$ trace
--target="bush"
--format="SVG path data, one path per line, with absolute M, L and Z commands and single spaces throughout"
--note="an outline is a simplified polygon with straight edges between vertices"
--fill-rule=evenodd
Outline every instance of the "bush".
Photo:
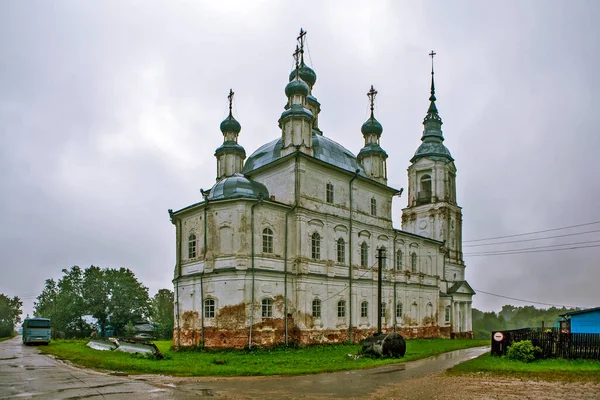
M 530 340 L 525 340 L 516 342 L 509 346 L 507 350 L 507 356 L 509 359 L 516 360 L 528 363 L 533 361 L 538 358 L 541 353 L 541 348 L 534 346 Z

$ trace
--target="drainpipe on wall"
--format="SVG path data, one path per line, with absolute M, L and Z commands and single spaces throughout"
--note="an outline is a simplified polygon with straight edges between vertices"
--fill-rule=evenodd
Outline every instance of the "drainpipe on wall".
M 259 195 L 257 202 L 251 206 L 251 271 L 252 275 L 251 288 L 251 301 L 250 322 L 248 343 L 248 347 L 251 348 L 252 346 L 252 335 L 254 314 L 255 292 L 255 249 L 254 238 L 255 234 L 254 229 L 254 208 L 258 205 L 263 201 L 262 195 Z
M 396 272 L 398 268 L 397 261 L 397 255 L 396 250 L 397 252 L 396 246 L 397 232 L 395 229 L 394 231 L 393 248 L 393 252 L 392 256 L 394 261 L 393 264 L 394 273 L 393 274 L 394 278 L 394 282 L 393 289 L 394 287 L 393 300 L 393 314 L 394 316 L 393 321 L 394 327 L 393 332 L 397 332 L 397 287 Z
M 175 265 L 176 272 L 176 276 L 174 280 L 175 284 L 176 306 L 175 313 L 177 324 L 177 349 L 181 348 L 180 347 L 180 314 L 179 309 L 180 309 L 178 289 L 179 285 L 179 280 L 181 276 L 181 221 L 173 220 L 173 213 L 172 208 L 168 210 L 171 221 L 176 227 L 176 267 Z
M 201 348 L 204 348 L 205 343 L 204 310 L 204 303 L 203 282 L 203 278 L 205 271 L 206 267 L 207 249 L 207 209 L 209 201 L 208 198 L 208 192 L 200 189 L 201 193 L 204 198 L 204 217 L 203 215 L 204 223 L 204 236 L 203 240 L 204 244 L 203 257 L 204 264 L 202 272 L 200 276 L 200 281 L 201 285 L 200 289 L 201 299 Z
M 287 289 L 288 267 L 288 218 L 291 213 L 296 209 L 299 203 L 299 181 L 298 177 L 299 165 L 299 147 L 301 146 L 296 146 L 295 169 L 295 195 L 294 193 L 295 202 L 292 208 L 286 212 L 285 218 L 284 251 L 284 310 L 285 332 L 285 345 L 288 346 L 289 339 L 288 330 L 288 323 L 287 300 Z
M 357 177 L 360 171 L 358 168 L 349 183 L 349 201 L 350 205 L 349 220 L 349 316 L 350 320 L 349 325 L 349 338 L 350 342 L 353 342 L 353 329 L 352 320 L 353 316 L 352 309 L 353 311 L 352 292 L 353 275 L 352 256 L 352 238 L 353 204 L 353 182 Z

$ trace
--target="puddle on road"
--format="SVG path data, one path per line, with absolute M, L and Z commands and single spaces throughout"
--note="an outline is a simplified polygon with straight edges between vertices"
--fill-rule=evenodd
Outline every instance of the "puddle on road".
M 43 394 L 44 393 L 34 392 L 27 392 L 23 393 L 20 393 L 16 395 L 12 396 L 15 397 L 32 397 L 34 396 Z
M 197 395 L 202 396 L 209 396 L 211 397 L 216 396 L 216 393 L 211 389 L 199 389 L 196 393 Z

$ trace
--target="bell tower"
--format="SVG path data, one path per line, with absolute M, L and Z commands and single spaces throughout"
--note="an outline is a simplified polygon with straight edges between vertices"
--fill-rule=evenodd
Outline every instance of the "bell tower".
M 437 54 L 433 52 L 429 54 L 432 58 L 431 85 L 428 111 L 423 121 L 424 129 L 421 140 L 421 144 L 410 161 L 408 169 L 409 186 L 408 191 L 408 206 L 403 210 L 402 221 L 402 229 L 406 231 L 437 240 L 445 242 L 446 254 L 446 263 L 457 267 L 448 269 L 445 278 L 451 281 L 464 280 L 464 263 L 462 253 L 462 211 L 456 200 L 456 174 L 457 170 L 450 152 L 443 143 L 444 139 L 441 127 L 443 123 L 436 106 L 436 101 L 434 80 L 433 57 Z

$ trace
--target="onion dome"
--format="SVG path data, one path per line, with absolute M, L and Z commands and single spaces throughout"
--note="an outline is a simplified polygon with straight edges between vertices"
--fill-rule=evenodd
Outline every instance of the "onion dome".
M 266 187 L 260 183 L 249 179 L 239 173 L 235 173 L 234 175 L 225 178 L 216 183 L 210 191 L 208 198 L 209 201 L 242 198 L 261 199 L 269 199 L 269 193 Z
M 294 79 L 286 85 L 285 89 L 285 93 L 288 98 L 294 95 L 301 95 L 306 97 L 309 93 L 310 89 L 306 82 L 300 79 Z
M 361 133 L 362 131 L 363 135 L 367 135 L 372 134 L 381 135 L 383 130 L 382 126 L 374 117 L 372 113 L 370 117 L 361 127 Z
M 241 126 L 239 122 L 232 116 L 231 112 L 231 110 L 229 115 L 226 119 L 222 121 L 220 125 L 220 129 L 223 134 L 231 132 L 237 134 L 241 131 Z
M 313 69 L 308 66 L 302 62 L 299 67 L 298 74 L 300 78 L 304 81 L 312 88 L 316 82 L 317 76 Z M 290 74 L 289 79 L 291 81 L 295 80 L 296 74 L 295 68 Z

